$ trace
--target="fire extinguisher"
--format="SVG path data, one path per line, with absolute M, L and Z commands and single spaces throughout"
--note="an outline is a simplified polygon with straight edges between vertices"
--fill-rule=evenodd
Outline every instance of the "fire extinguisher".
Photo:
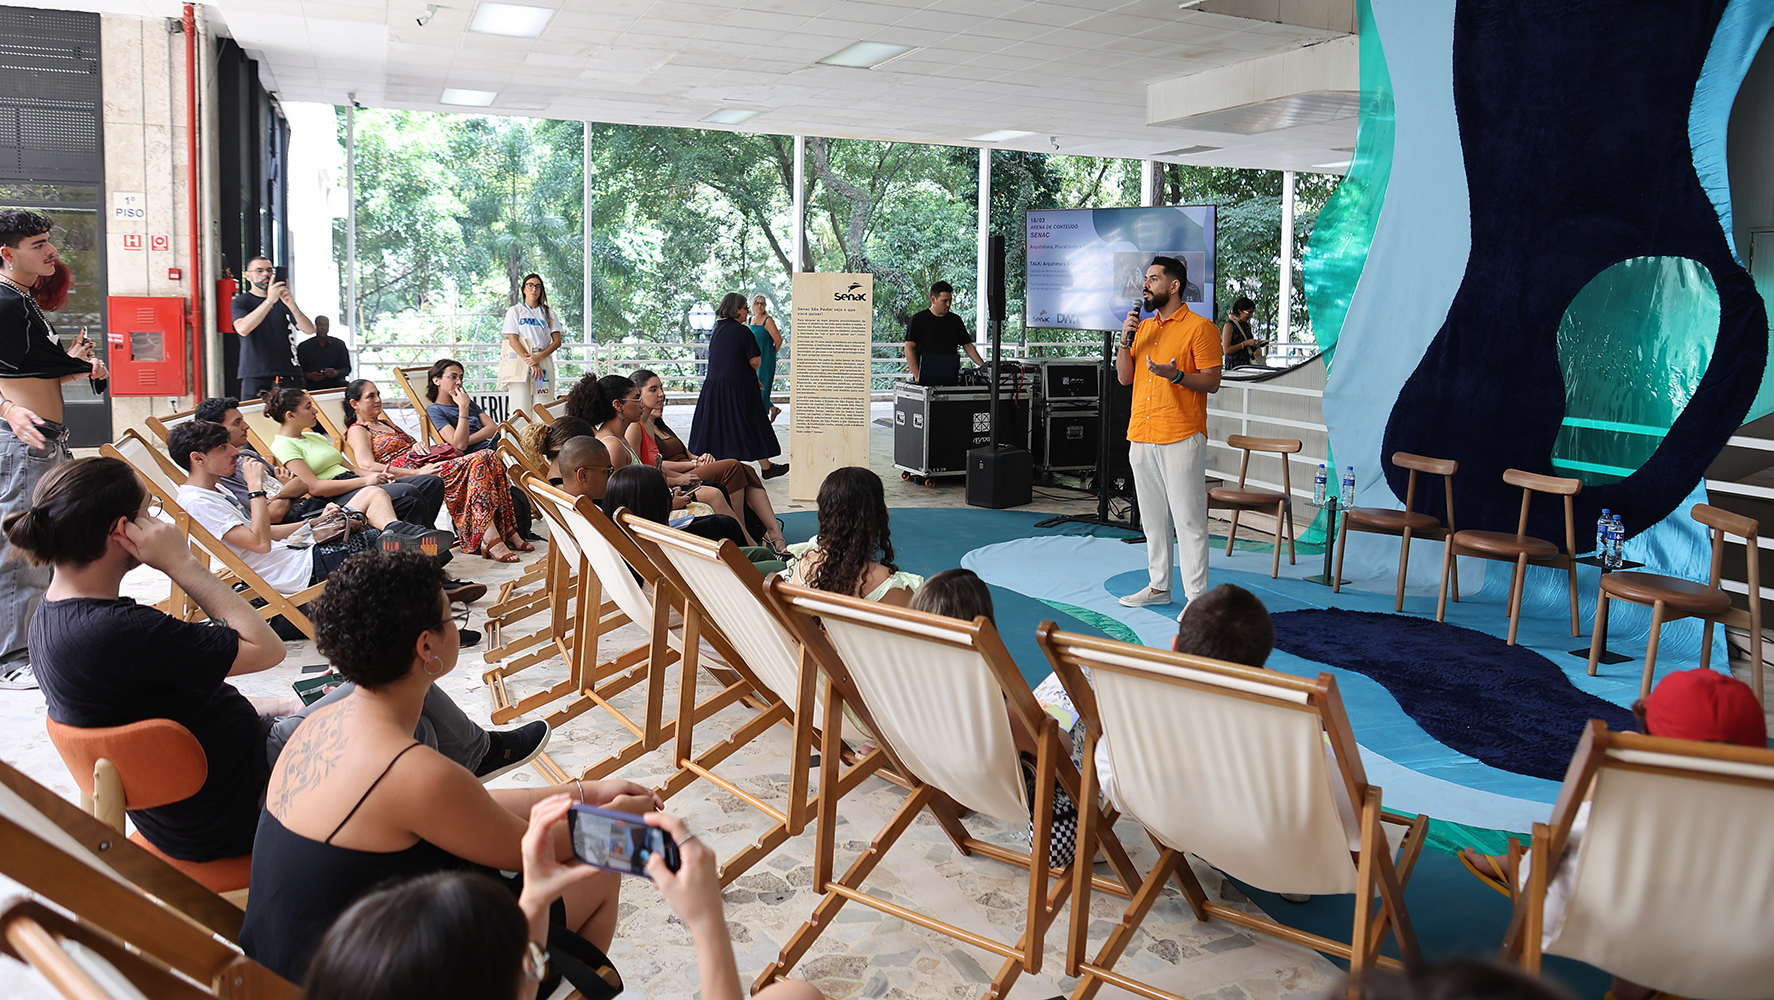
M 240 290 L 238 280 L 232 276 L 231 269 L 225 268 L 222 276 L 217 283 L 217 321 L 220 332 L 235 333 L 231 311 L 229 305 Z

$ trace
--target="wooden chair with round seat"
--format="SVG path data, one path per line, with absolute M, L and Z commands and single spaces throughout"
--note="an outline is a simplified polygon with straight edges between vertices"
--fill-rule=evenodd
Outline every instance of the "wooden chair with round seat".
M 1452 479 L 1458 468 L 1458 461 L 1426 457 L 1397 451 L 1390 458 L 1394 465 L 1409 470 L 1404 509 L 1352 507 L 1343 510 L 1333 575 L 1333 592 L 1340 593 L 1345 548 L 1349 531 L 1361 531 L 1402 537 L 1395 597 L 1395 611 L 1401 611 L 1412 539 L 1444 540 L 1456 530 L 1453 510 Z M 1418 472 L 1442 476 L 1446 510 L 1446 523 L 1430 514 L 1415 511 Z M 1453 599 L 1459 601 L 1457 566 L 1452 581 Z
M 1691 616 L 1705 621 L 1699 666 L 1709 668 L 1714 623 L 1719 622 L 1747 628 L 1750 640 L 1752 686 L 1759 702 L 1763 700 L 1761 653 L 1761 616 L 1758 553 L 1759 523 L 1754 519 L 1705 504 L 1694 506 L 1690 516 L 1710 530 L 1712 553 L 1709 582 L 1702 584 L 1679 577 L 1631 571 L 1602 574 L 1588 667 L 1589 675 L 1596 675 L 1611 600 L 1624 600 L 1651 607 L 1652 615 L 1640 696 L 1648 697 L 1652 686 L 1662 624 Z M 1743 539 L 1747 553 L 1747 613 L 1733 609 L 1730 596 L 1720 585 L 1726 534 Z
M 81 808 L 119 831 L 123 831 L 125 810 L 154 808 L 188 799 L 200 790 L 208 777 L 207 755 L 193 734 L 175 720 L 156 718 L 118 727 L 80 728 L 46 720 L 49 736 L 81 791 Z M 251 855 L 195 863 L 169 857 L 149 843 L 138 830 L 128 839 L 195 881 L 243 906 L 251 868 Z
M 1507 604 L 1510 621 L 1507 643 L 1514 646 L 1517 637 L 1527 566 L 1531 564 L 1565 570 L 1568 574 L 1571 635 L 1579 636 L 1576 570 L 1576 544 L 1573 497 L 1583 489 L 1579 480 L 1532 473 L 1516 469 L 1507 469 L 1502 476 L 1505 483 L 1522 488 L 1523 492 L 1517 531 L 1513 533 L 1477 530 L 1460 530 L 1452 533 L 1445 548 L 1436 620 L 1445 621 L 1449 577 L 1458 556 L 1468 556 L 1515 563 L 1515 568 Z M 1565 543 L 1563 551 L 1554 542 L 1526 535 L 1530 504 L 1536 492 L 1562 497 Z
M 1278 578 L 1280 544 L 1285 529 L 1291 565 L 1295 564 L 1295 535 L 1291 503 L 1292 497 L 1288 455 L 1299 452 L 1303 446 L 1301 440 L 1261 438 L 1242 435 L 1229 435 L 1226 444 L 1243 452 L 1238 482 L 1235 487 L 1215 487 L 1208 490 L 1208 508 L 1232 511 L 1226 554 L 1232 555 L 1240 513 L 1245 510 L 1258 511 L 1272 515 L 1275 519 L 1275 546 L 1272 561 L 1272 578 Z M 1281 492 L 1247 487 L 1252 452 L 1273 453 L 1281 465 Z

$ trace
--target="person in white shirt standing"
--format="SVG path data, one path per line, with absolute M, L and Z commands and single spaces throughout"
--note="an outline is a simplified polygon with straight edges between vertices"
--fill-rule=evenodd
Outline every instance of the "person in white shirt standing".
M 548 305 L 544 282 L 538 274 L 531 273 L 522 278 L 521 301 L 509 307 L 504 320 L 505 346 L 498 375 L 499 387 L 508 392 L 512 408 L 531 410 L 538 397 L 551 400 L 558 391 L 554 356 L 563 343 L 563 329 L 556 315 Z

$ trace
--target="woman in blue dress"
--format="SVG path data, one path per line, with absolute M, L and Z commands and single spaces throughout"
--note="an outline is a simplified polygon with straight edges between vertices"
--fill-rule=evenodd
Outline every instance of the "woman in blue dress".
M 782 335 L 773 318 L 768 315 L 766 297 L 760 293 L 753 300 L 749 327 L 760 349 L 760 362 L 758 373 L 762 398 L 771 423 L 780 415 L 780 408 L 773 404 L 772 396 L 778 353 L 782 345 Z
M 692 454 L 711 454 L 717 459 L 733 458 L 742 461 L 759 461 L 763 478 L 773 478 L 788 472 L 787 464 L 770 462 L 781 450 L 763 403 L 758 372 L 762 356 L 752 332 L 745 324 L 749 309 L 742 293 L 728 293 L 721 301 L 709 347 L 707 370 L 693 418 L 688 447 Z

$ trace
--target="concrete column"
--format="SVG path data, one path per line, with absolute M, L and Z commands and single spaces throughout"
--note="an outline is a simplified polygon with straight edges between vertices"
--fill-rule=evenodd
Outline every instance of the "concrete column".
M 793 143 L 793 170 L 792 229 L 793 247 L 790 257 L 794 274 L 808 270 L 808 262 L 804 256 L 806 201 L 805 166 L 805 136 L 795 135 Z
M 359 303 L 356 222 L 355 156 L 355 92 L 348 93 L 346 143 L 346 189 L 347 199 L 346 228 L 347 286 L 348 302 L 344 311 L 348 315 L 354 344 L 361 350 L 365 342 L 362 333 Z
M 989 311 L 987 299 L 988 261 L 991 230 L 991 200 L 992 148 L 988 146 L 979 149 L 979 165 L 976 285 L 976 321 L 973 330 L 976 342 L 989 327 Z
M 594 260 L 592 248 L 593 244 L 593 158 L 592 122 L 584 121 L 582 138 L 583 176 L 582 249 L 582 343 L 589 345 L 596 342 L 593 330 Z
M 1141 205 L 1149 207 L 1159 204 L 1161 195 L 1159 171 L 1162 165 L 1159 161 L 1149 160 L 1143 160 L 1141 170 Z
M 1291 344 L 1291 303 L 1293 288 L 1294 235 L 1293 230 L 1294 204 L 1294 171 L 1283 171 L 1281 218 L 1278 313 L 1276 325 L 1276 344 Z

